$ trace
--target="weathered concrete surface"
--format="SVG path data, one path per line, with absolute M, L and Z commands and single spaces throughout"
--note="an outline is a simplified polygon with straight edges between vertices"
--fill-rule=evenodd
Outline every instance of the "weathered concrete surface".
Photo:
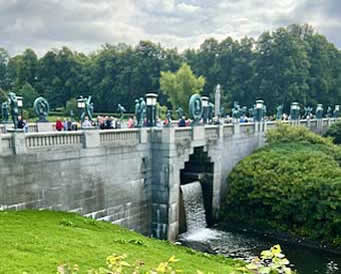
M 28 151 L 24 154 L 4 156 L 0 157 L 0 208 L 17 210 L 27 208 L 48 209 L 79 212 L 80 214 L 113 222 L 150 236 L 151 210 L 151 157 L 149 144 L 141 144 L 130 146 L 128 142 L 125 146 L 89 146 L 85 149 L 80 147 L 71 147 L 51 148 L 47 150 Z M 91 138 L 98 140 L 98 136 L 94 137 L 95 132 L 86 132 L 87 141 Z M 17 139 L 22 140 L 23 134 Z

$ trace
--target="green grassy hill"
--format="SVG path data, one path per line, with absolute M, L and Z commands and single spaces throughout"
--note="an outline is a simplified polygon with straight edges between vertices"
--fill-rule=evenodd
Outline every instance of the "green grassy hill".
M 196 269 L 208 273 L 240 273 L 232 271 L 238 267 L 235 261 L 218 256 L 209 255 L 197 252 L 190 249 L 167 242 L 148 238 L 136 233 L 112 224 L 88 219 L 75 214 L 49 211 L 2 211 L 0 215 L 0 273 L 16 274 L 25 272 L 30 273 L 56 273 L 57 266 L 67 263 L 71 265 L 78 264 L 80 268 L 80 273 L 86 273 L 90 269 L 105 266 L 106 258 L 113 254 L 121 255 L 128 254 L 126 261 L 133 264 L 138 260 L 144 263 L 143 269 L 149 270 L 158 266 L 160 262 L 164 262 L 174 255 L 179 261 L 174 264 L 174 268 L 182 270 L 186 273 L 196 273 Z

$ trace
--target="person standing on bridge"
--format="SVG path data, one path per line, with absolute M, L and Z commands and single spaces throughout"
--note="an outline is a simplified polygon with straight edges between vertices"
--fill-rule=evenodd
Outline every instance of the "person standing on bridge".
M 58 131 L 62 131 L 63 127 L 63 124 L 60 118 L 57 118 L 56 125 L 56 130 Z

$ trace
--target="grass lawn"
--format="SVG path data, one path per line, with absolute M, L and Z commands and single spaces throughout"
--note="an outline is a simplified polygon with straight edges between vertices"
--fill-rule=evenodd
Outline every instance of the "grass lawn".
M 87 270 L 105 266 L 106 258 L 114 253 L 118 255 L 127 254 L 126 262 L 133 263 L 139 260 L 143 261 L 147 270 L 157 267 L 160 262 L 164 262 L 174 255 L 179 261 L 174 264 L 174 268 L 181 270 L 185 273 L 196 273 L 196 269 L 208 273 L 240 273 L 236 270 L 238 262 L 218 256 L 208 255 L 164 241 L 157 240 L 145 237 L 139 234 L 109 223 L 96 221 L 74 214 L 61 212 L 43 211 L 0 211 L 0 273 L 16 274 L 25 272 L 30 273 L 56 273 L 57 266 L 66 263 L 71 265 L 78 264 L 80 268 L 80 273 L 87 273 Z

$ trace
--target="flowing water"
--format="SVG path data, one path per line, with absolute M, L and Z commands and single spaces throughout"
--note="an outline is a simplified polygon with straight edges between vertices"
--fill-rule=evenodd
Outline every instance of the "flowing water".
M 223 255 L 248 261 L 259 255 L 262 250 L 268 249 L 272 246 L 279 243 L 284 253 L 291 263 L 291 267 L 296 270 L 301 274 L 341 274 L 341 255 L 333 254 L 316 249 L 313 249 L 268 239 L 268 238 L 247 232 L 225 231 L 207 228 L 204 209 L 201 186 L 199 182 L 181 186 L 185 209 L 187 228 L 187 232 L 180 235 L 179 239 L 183 244 L 199 250 Z

